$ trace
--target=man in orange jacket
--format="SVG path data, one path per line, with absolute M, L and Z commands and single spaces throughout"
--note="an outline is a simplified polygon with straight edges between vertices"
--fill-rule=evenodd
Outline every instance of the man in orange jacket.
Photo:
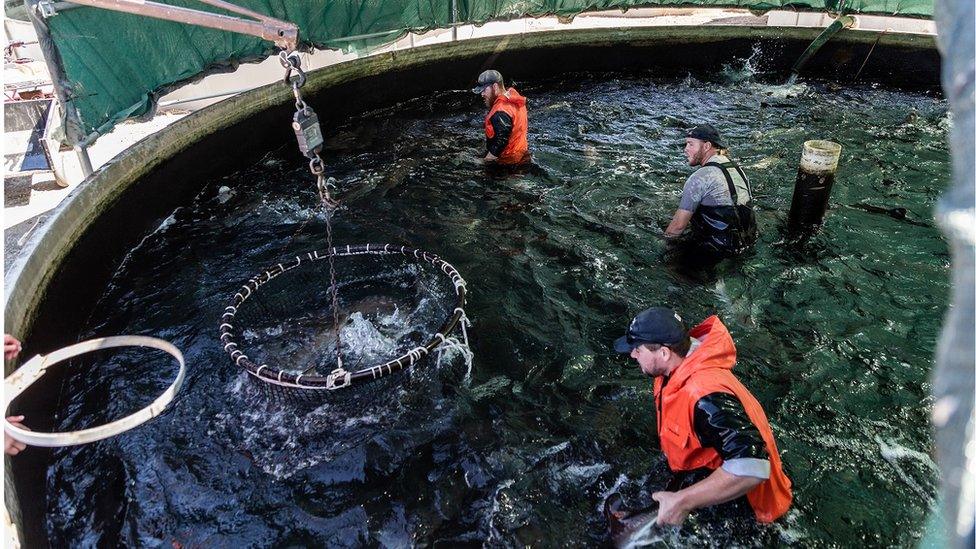
M 479 75 L 478 82 L 472 91 L 482 96 L 489 110 L 484 121 L 487 151 L 484 161 L 508 165 L 515 165 L 529 162 L 531 158 L 528 151 L 527 134 L 527 120 L 526 99 L 513 87 L 506 88 L 501 74 L 495 70 L 486 70 Z
M 668 308 L 656 307 L 644 311 L 633 319 L 624 336 L 615 341 L 614 348 L 621 353 L 629 353 L 638 363 L 643 373 L 654 378 L 654 400 L 661 448 L 675 477 L 668 491 L 655 492 L 651 497 L 659 503 L 657 523 L 680 525 L 692 510 L 728 503 L 730 508 L 749 508 L 759 522 L 772 522 L 787 511 L 792 501 L 791 483 L 784 473 L 772 431 L 761 405 L 730 371 L 737 360 L 735 346 L 727 329 L 717 316 L 711 316 L 688 332 L 679 316 Z

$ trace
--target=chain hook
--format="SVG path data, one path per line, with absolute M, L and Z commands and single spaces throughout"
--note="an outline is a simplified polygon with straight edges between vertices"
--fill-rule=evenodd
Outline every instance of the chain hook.
M 326 178 L 323 173 L 320 172 L 316 174 L 317 180 L 316 184 L 323 206 L 330 210 L 335 210 L 339 205 L 339 201 L 331 197 L 331 190 L 334 186 L 332 178 Z
M 306 83 L 307 79 L 306 73 L 301 67 L 301 59 L 299 53 L 296 51 L 289 52 L 283 51 L 279 55 L 279 62 L 286 70 L 284 81 L 287 85 L 292 86 L 296 91 Z M 298 73 L 296 77 L 292 80 L 292 72 Z

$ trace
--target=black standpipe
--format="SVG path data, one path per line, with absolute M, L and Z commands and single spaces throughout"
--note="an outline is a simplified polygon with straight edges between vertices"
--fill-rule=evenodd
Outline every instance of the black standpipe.
M 838 165 L 842 145 L 830 141 L 818 140 L 811 140 L 804 143 L 789 214 L 788 229 L 794 233 L 806 233 L 814 231 L 820 227 L 828 207 L 829 198 Z

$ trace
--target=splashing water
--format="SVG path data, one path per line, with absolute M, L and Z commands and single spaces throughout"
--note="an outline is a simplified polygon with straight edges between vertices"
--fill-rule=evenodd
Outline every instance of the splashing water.
M 725 525 L 694 522 L 665 543 L 679 545 L 907 546 L 916 543 L 939 478 L 922 456 L 930 454 L 928 375 L 948 292 L 949 253 L 930 216 L 949 174 L 946 103 L 932 96 L 859 86 L 840 88 L 809 82 L 786 87 L 764 84 L 758 53 L 714 79 L 697 75 L 678 82 L 636 75 L 567 78 L 520 87 L 530 102 L 530 144 L 539 170 L 507 175 L 487 174 L 480 165 L 482 107 L 465 94 L 443 94 L 352 118 L 327 145 L 324 156 L 346 202 L 334 219 L 337 242 L 392 241 L 435 252 L 455 265 L 470 284 L 471 346 L 478 362 L 469 377 L 421 367 L 374 406 L 351 409 L 329 402 L 301 416 L 278 408 L 220 352 L 213 330 L 227 295 L 258 268 L 279 261 L 281 248 L 318 202 L 291 144 L 236 173 L 204 185 L 199 195 L 129 253 L 83 331 L 92 335 L 132 332 L 159 334 L 181 347 L 191 368 L 173 410 L 116 440 L 56 452 L 47 478 L 48 530 L 53 545 L 369 545 L 385 543 L 592 546 L 609 541 L 599 505 L 612 490 L 644 498 L 667 482 L 668 474 L 656 443 L 650 382 L 608 347 L 634 313 L 646 306 L 668 303 L 692 321 L 717 313 L 730 328 L 738 350 L 737 374 L 765 407 L 794 490 L 794 506 L 780 524 L 739 539 Z M 754 186 L 761 237 L 754 254 L 704 272 L 689 272 L 667 261 L 660 238 L 690 170 L 680 152 L 682 128 L 707 120 L 719 127 Z M 781 235 L 802 142 L 813 137 L 838 141 L 845 147 L 825 226 L 804 248 L 788 247 Z M 340 335 L 357 352 L 377 358 L 409 336 L 402 329 L 424 324 L 422 291 L 398 287 L 399 275 L 362 293 L 403 296 L 381 312 L 353 305 Z M 64 429 L 102 415 L 90 375 L 66 379 Z M 139 381 L 117 371 L 117 405 L 168 381 L 166 368 Z M 320 248 L 322 221 L 313 218 L 292 249 Z M 848 206 L 855 204 L 905 209 L 904 220 Z M 300 325 L 254 324 L 254 337 L 273 327 L 279 339 Z M 297 300 L 282 308 L 314 317 L 315 300 Z

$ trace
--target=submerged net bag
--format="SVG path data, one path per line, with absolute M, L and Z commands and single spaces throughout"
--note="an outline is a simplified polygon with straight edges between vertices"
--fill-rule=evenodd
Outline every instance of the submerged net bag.
M 388 243 L 344 246 L 298 255 L 255 275 L 235 293 L 220 320 L 220 339 L 224 350 L 234 363 L 276 395 L 295 400 L 319 401 L 327 395 L 348 394 L 352 388 L 369 384 L 371 394 L 389 385 L 401 385 L 416 364 L 435 353 L 439 364 L 444 352 L 460 352 L 470 370 L 471 354 L 467 344 L 467 319 L 464 312 L 466 284 L 455 268 L 434 254 Z

